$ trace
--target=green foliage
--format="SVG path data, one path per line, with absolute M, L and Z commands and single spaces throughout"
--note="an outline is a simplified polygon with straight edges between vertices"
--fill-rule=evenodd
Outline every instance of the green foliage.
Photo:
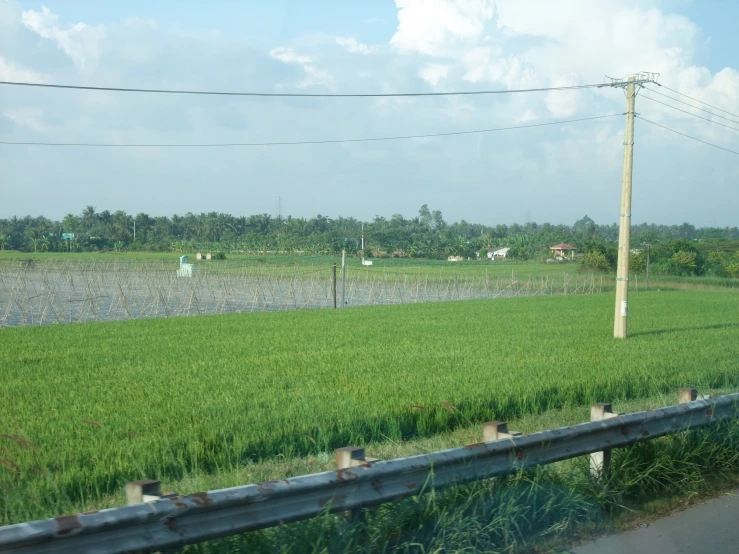
M 354 309 L 143 320 L 0 330 L 0 436 L 20 436 L 34 446 L 18 448 L 18 442 L 0 438 L 18 471 L 0 468 L 0 517 L 5 523 L 44 516 L 55 506 L 119 492 L 125 481 L 147 477 L 171 479 L 235 469 L 248 460 L 326 452 L 339 446 L 428 435 L 493 418 L 504 420 L 573 404 L 642 396 L 686 386 L 736 386 L 739 382 L 739 297 L 734 293 L 663 292 L 634 297 L 631 307 L 631 339 L 616 344 L 612 339 L 612 295 L 542 297 Z M 476 347 L 486 341 L 495 347 L 485 350 Z
M 611 265 L 608 260 L 605 254 L 601 252 L 597 251 L 592 251 L 587 253 L 583 260 L 583 264 L 593 269 L 606 272 L 612 269 Z
M 725 267 L 725 271 L 728 276 L 734 278 L 739 277 L 739 262 L 733 262 L 735 263 L 727 264 Z
M 696 253 L 681 250 L 672 255 L 672 260 L 676 272 L 681 275 L 690 275 L 694 274 L 697 268 L 696 257 Z
M 726 262 L 728 257 L 726 252 L 720 251 L 710 251 L 707 256 L 707 262 L 711 264 L 715 264 L 722 265 Z
M 583 243 L 586 255 L 586 259 L 589 254 L 595 255 L 590 258 L 592 263 L 598 264 L 594 265 L 583 260 L 586 265 L 590 265 L 604 271 L 608 271 L 616 269 L 618 255 L 617 244 L 599 239 L 589 239 Z
M 388 219 L 378 215 L 371 221 L 363 222 L 351 217 L 329 218 L 320 214 L 313 218 L 274 218 L 268 214 L 256 214 L 245 217 L 213 212 L 162 217 L 139 213 L 134 216 L 120 210 L 112 212 L 87 205 L 80 215 L 68 214 L 59 222 L 43 217 L 14 217 L 0 220 L 0 249 L 23 250 L 27 252 L 92 252 L 96 251 L 167 252 L 189 253 L 222 251 L 228 255 L 247 253 L 269 255 L 298 253 L 308 256 L 341 254 L 342 249 L 355 256 L 360 248 L 363 225 L 367 252 L 429 259 L 444 260 L 450 255 L 473 257 L 475 252 L 493 248 L 510 247 L 510 256 L 518 261 L 543 260 L 550 255 L 550 246 L 563 242 L 573 244 L 579 253 L 601 252 L 605 256 L 612 271 L 616 266 L 617 224 L 599 225 L 586 215 L 573 225 L 528 222 L 524 225 L 485 225 L 461 221 L 448 224 L 440 210 L 433 210 L 424 204 L 416 217 L 408 219 L 397 213 Z M 656 270 L 666 274 L 680 271 L 671 259 L 679 251 L 696 253 L 695 273 L 726 277 L 725 262 L 705 259 L 708 253 L 716 251 L 726 254 L 728 260 L 733 252 L 739 251 L 739 228 L 699 229 L 687 224 L 669 226 L 641 224 L 632 227 L 631 247 L 640 248 L 647 242 L 654 245 Z M 61 240 L 61 233 L 74 233 L 74 240 Z
M 224 252 L 220 251 L 212 255 L 212 259 L 215 260 L 226 260 L 226 256 Z
M 629 262 L 630 272 L 643 273 L 646 269 L 646 256 L 641 253 L 635 253 L 631 252 L 629 256 Z

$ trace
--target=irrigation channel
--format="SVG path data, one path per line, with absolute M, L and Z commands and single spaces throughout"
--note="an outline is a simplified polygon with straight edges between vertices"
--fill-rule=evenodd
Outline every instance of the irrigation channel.
M 189 277 L 177 276 L 177 263 L 153 262 L 10 261 L 0 263 L 0 327 L 195 315 L 330 308 L 334 305 L 334 283 L 331 267 L 281 267 L 215 263 L 198 264 L 196 273 Z M 514 273 L 504 277 L 481 274 L 466 276 L 455 273 L 446 277 L 444 270 L 399 271 L 382 268 L 358 268 L 348 266 L 345 288 L 345 307 L 482 299 L 519 296 L 596 293 L 605 290 L 601 276 L 560 274 L 555 277 L 542 274 L 519 277 Z M 336 288 L 340 308 L 342 282 L 339 267 Z

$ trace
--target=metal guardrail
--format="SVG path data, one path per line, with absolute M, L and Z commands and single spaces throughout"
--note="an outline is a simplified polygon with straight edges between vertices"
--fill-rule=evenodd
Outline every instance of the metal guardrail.
M 87 553 L 110 554 L 136 551 L 151 552 L 302 520 L 324 513 L 364 508 L 418 494 L 425 490 L 497 476 L 519 469 L 541 465 L 608 450 L 678 432 L 710 425 L 739 416 L 739 397 L 738 393 L 707 400 L 696 400 L 660 409 L 612 416 L 602 420 L 524 435 L 508 434 L 499 439 L 427 454 L 365 464 L 338 470 L 159 500 L 98 511 L 0 527 L 0 550 L 21 553 Z

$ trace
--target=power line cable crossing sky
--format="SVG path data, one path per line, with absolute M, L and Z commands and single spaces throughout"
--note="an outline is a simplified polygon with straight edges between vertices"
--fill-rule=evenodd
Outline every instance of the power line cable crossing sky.
M 11 145 L 76 147 L 182 147 L 187 148 L 200 147 L 204 148 L 213 147 L 254 147 L 312 145 L 367 142 L 433 138 L 488 133 L 558 125 L 603 119 L 626 114 L 608 114 L 604 115 L 574 119 L 496 128 L 427 134 L 405 135 L 377 137 L 317 140 L 293 141 L 257 142 L 227 143 L 203 143 L 199 144 L 175 143 L 126 144 L 104 143 L 60 143 L 38 142 L 22 142 L 0 141 L 0 144 Z
M 220 96 L 264 97 L 317 98 L 378 98 L 401 97 L 432 97 L 494 95 L 521 93 L 562 91 L 612 87 L 612 84 L 593 84 L 537 88 L 459 91 L 443 92 L 356 93 L 304 93 L 216 91 L 176 89 L 155 89 L 124 87 L 112 87 L 54 84 L 34 82 L 24 82 L 0 81 L 0 85 L 68 90 L 161 94 Z
M 640 97 L 667 107 L 691 116 L 701 120 L 733 130 L 739 132 L 739 127 L 730 126 L 720 122 L 716 121 L 710 119 L 690 112 L 677 107 L 642 94 Z

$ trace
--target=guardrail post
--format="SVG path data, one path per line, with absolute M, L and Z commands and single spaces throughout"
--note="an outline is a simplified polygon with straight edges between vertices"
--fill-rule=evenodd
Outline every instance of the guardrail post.
M 488 442 L 508 438 L 513 438 L 521 435 L 521 433 L 517 431 L 509 431 L 506 422 L 491 421 L 484 424 L 483 427 L 483 442 Z
M 365 448 L 349 446 L 335 449 L 335 455 L 336 465 L 338 470 L 346 469 L 371 464 L 379 459 L 366 457 Z M 358 510 L 348 510 L 344 514 L 350 522 L 354 522 L 358 521 L 359 517 L 362 512 Z
M 346 447 L 338 448 L 335 451 L 335 456 L 337 469 L 346 469 L 370 464 L 379 460 L 376 458 L 370 458 L 366 457 L 364 448 L 350 446 Z
M 679 403 L 686 403 L 697 400 L 697 390 L 693 388 L 681 388 L 679 392 Z
M 150 502 L 161 498 L 161 485 L 160 481 L 152 480 L 138 480 L 140 481 L 128 482 L 125 487 L 126 496 L 128 505 L 136 504 L 146 502 Z
M 611 455 L 611 450 L 607 449 L 599 452 L 590 453 L 590 471 L 592 476 L 601 479 L 607 478 L 610 469 Z M 611 403 L 599 403 L 591 405 L 590 422 L 605 420 L 614 417 L 618 417 L 619 413 L 613 413 Z
M 128 505 L 155 501 L 164 498 L 178 497 L 178 493 L 161 493 L 161 481 L 153 480 L 138 480 L 140 481 L 128 482 L 125 487 L 126 496 Z

